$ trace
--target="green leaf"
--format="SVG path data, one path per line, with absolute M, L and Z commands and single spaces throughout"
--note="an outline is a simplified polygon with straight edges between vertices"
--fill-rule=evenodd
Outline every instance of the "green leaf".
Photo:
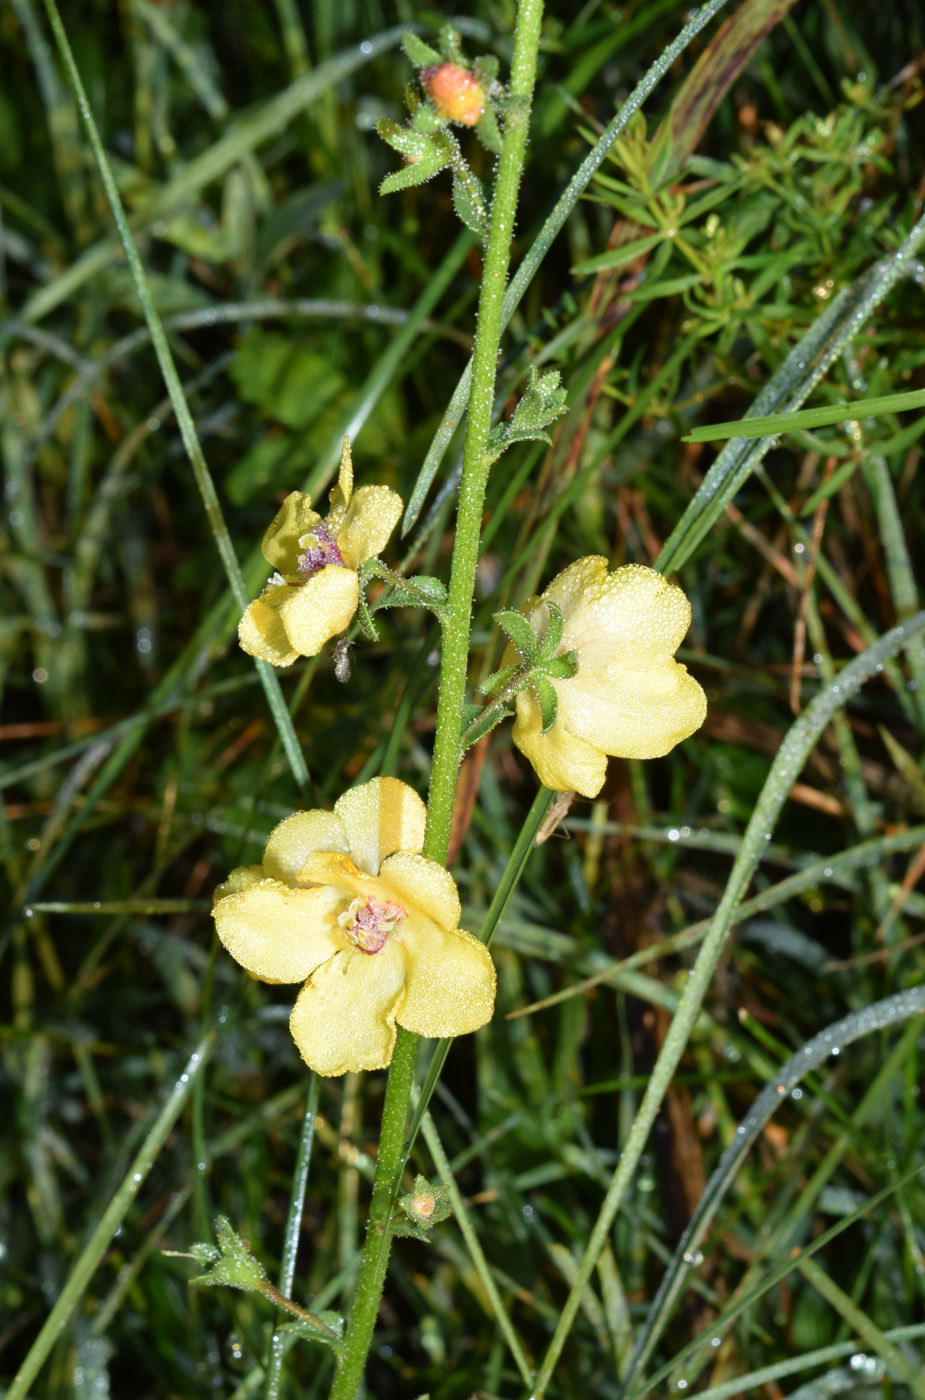
M 780 433 L 792 432 L 925 407 L 925 390 L 921 389 L 879 397 L 855 400 L 849 403 L 746 419 L 738 422 L 726 422 L 695 429 L 682 441 L 693 442 L 719 441 L 733 438 L 753 439 Z
M 375 602 L 376 611 L 386 608 L 401 607 L 427 607 L 442 608 L 448 599 L 446 585 L 438 577 L 417 575 L 407 579 L 408 588 L 395 587 Z
M 494 620 L 506 634 L 519 653 L 530 663 L 536 659 L 538 646 L 536 634 L 524 615 L 514 610 L 502 610 L 494 615 Z
M 401 44 L 406 56 L 411 64 L 417 68 L 421 68 L 440 63 L 442 59 L 442 55 L 410 30 L 402 36 Z
M 296 1319 L 281 1326 L 278 1330 L 292 1338 L 298 1337 L 311 1341 L 319 1341 L 339 1352 L 344 1329 L 344 1318 L 332 1310 L 325 1310 L 314 1316 Z
M 529 678 L 540 707 L 542 719 L 542 733 L 547 733 L 556 722 L 558 707 L 558 697 L 555 689 L 550 680 L 543 673 L 536 672 Z
M 660 231 L 628 242 L 574 265 L 571 272 L 580 275 L 597 273 L 602 270 L 618 268 L 649 252 L 668 237 L 664 232 Z
M 537 373 L 535 366 L 531 366 L 527 386 L 509 422 L 496 425 L 489 437 L 486 455 L 490 461 L 495 461 L 513 442 L 529 440 L 551 441 L 544 429 L 565 412 L 566 391 L 560 387 L 560 375 L 558 371 L 550 371 L 543 375 Z
M 237 1235 L 226 1216 L 218 1216 L 213 1224 L 218 1241 L 218 1248 L 208 1244 L 193 1245 L 190 1251 L 198 1261 L 210 1267 L 210 1272 L 199 1275 L 190 1280 L 191 1284 L 208 1286 L 221 1285 L 234 1287 L 246 1291 L 263 1293 L 268 1277 L 263 1267 L 253 1255 L 245 1242 Z
M 455 209 L 461 221 L 480 237 L 484 237 L 487 230 L 488 217 L 484 194 L 481 184 L 476 178 L 467 172 L 468 178 L 463 178 L 454 170 L 452 194 Z

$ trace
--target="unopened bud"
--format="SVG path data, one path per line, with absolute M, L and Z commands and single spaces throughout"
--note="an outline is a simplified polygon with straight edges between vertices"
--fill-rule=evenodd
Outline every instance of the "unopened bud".
M 480 85 L 469 71 L 459 65 L 447 62 L 425 68 L 421 73 L 421 81 L 439 117 L 467 126 L 475 126 L 481 117 L 485 104 L 485 93 Z
M 433 1214 L 436 1207 L 436 1200 L 433 1194 L 425 1191 L 418 1194 L 408 1203 L 412 1213 L 422 1220 L 429 1220 Z

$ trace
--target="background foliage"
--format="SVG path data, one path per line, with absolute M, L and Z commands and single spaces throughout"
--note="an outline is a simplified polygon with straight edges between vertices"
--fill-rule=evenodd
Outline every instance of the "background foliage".
M 276 1276 L 306 1083 L 286 1026 L 290 995 L 248 982 L 213 942 L 209 894 L 233 865 L 254 860 L 275 821 L 378 772 L 427 788 L 437 634 L 419 611 L 382 612 L 379 643 L 356 642 L 350 683 L 337 682 L 329 653 L 282 677 L 312 781 L 302 792 L 289 771 L 252 664 L 234 644 L 235 606 L 187 463 L 76 109 L 35 0 L 0 9 L 0 352 L 5 505 L 0 527 L 3 855 L 11 916 L 3 936 L 12 996 L 1 1051 L 12 1110 L 4 1121 L 0 1372 L 10 1379 L 195 1045 L 225 1010 L 208 1064 L 42 1376 L 42 1396 L 261 1395 L 271 1309 L 246 1294 L 190 1290 L 191 1261 L 160 1253 L 211 1238 L 214 1215 L 225 1214 Z M 695 619 L 682 654 L 711 696 L 705 729 L 664 761 L 614 765 L 600 802 L 577 802 L 555 836 L 537 849 L 498 933 L 499 1011 L 488 1030 L 453 1047 L 434 1104 L 435 1125 L 526 1354 L 537 1359 L 548 1341 L 707 917 L 715 908 L 772 758 L 799 709 L 874 637 L 915 611 L 924 548 L 919 416 L 905 413 L 783 437 L 682 568 Z M 251 591 L 262 579 L 257 542 L 286 490 L 326 491 L 348 430 L 359 480 L 392 483 L 408 499 L 468 353 L 479 274 L 478 242 L 455 221 L 449 177 L 382 199 L 376 189 L 397 161 L 371 127 L 403 113 L 402 25 L 431 36 L 447 14 L 359 1 L 212 5 L 86 0 L 64 16 Z M 715 452 L 680 440 L 696 424 L 739 417 L 832 300 L 897 248 L 922 209 L 922 15 L 919 5 L 746 5 L 768 31 L 746 64 L 722 66 L 707 29 L 634 121 L 535 276 L 507 337 L 499 410 L 523 389 L 530 366 L 560 370 L 570 406 L 551 443 L 516 446 L 491 478 L 472 685 L 497 666 L 502 640 L 490 621 L 582 553 L 653 563 Z M 881 673 L 830 727 L 792 791 L 738 927 L 549 1393 L 617 1395 L 637 1331 L 707 1178 L 756 1094 L 806 1040 L 842 1016 L 922 982 L 925 665 L 920 643 Z M 922 1317 L 925 1258 L 921 1021 L 859 1040 L 792 1093 L 735 1176 L 652 1362 L 677 1368 L 662 1383 L 728 1394 L 829 1394 L 920 1393 L 876 1339 Z M 515 256 L 521 256 L 598 131 L 686 19 L 675 0 L 573 5 L 551 0 Z M 374 1396 L 513 1396 L 520 1386 L 479 1273 L 454 1223 L 396 1247 L 369 1382 Z M 381 1107 L 382 1075 L 324 1082 L 294 1297 L 337 1310 L 348 1299 Z M 479 929 L 536 787 L 502 727 L 474 749 L 464 769 L 453 849 L 469 929 Z M 816 391 L 814 404 L 922 387 L 925 271 L 915 263 Z M 416 572 L 446 575 L 457 438 L 401 547 Z M 513 5 L 481 0 L 455 21 L 469 50 L 507 57 Z M 327 1354 L 299 1341 L 286 1360 L 288 1394 L 326 1394 Z M 791 1250 L 841 1225 L 809 1267 L 786 1270 Z M 781 1381 L 752 1374 L 822 1348 Z M 492 157 L 472 143 L 472 165 L 487 178 Z M 436 1175 L 423 1139 L 412 1167 Z

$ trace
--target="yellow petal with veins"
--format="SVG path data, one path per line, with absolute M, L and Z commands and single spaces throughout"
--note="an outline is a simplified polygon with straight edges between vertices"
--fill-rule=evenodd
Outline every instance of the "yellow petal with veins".
M 356 569 L 383 550 L 403 511 L 402 498 L 388 486 L 370 485 L 359 488 L 350 501 L 341 524 L 337 527 L 336 540 L 346 566 Z
M 613 669 L 598 687 L 578 683 L 582 677 L 557 682 L 559 712 L 556 729 L 560 724 L 568 731 L 612 756 L 640 759 L 661 757 L 701 726 L 706 712 L 706 700 L 703 690 L 683 666 L 669 658 L 647 669 Z
M 488 949 L 476 938 L 462 930 L 446 932 L 424 916 L 412 914 L 398 926 L 397 933 L 407 949 L 409 970 L 406 995 L 398 1014 L 398 1022 L 406 1029 L 427 1037 L 445 1037 L 471 1032 L 488 1022 L 493 1012 L 496 987 L 496 974 Z
M 606 775 L 606 756 L 601 749 L 577 737 L 557 721 L 546 735 L 542 734 L 542 718 L 538 704 L 529 689 L 518 693 L 516 701 L 516 718 L 512 733 L 512 740 L 534 767 L 541 784 L 556 791 L 575 791 L 586 797 L 595 797 L 603 785 Z
M 301 586 L 291 589 L 289 598 L 283 601 L 280 612 L 284 628 L 291 644 L 299 655 L 308 657 L 316 655 L 327 641 L 347 629 L 356 611 L 359 593 L 357 574 L 352 569 L 330 564 L 306 579 Z
M 444 929 L 452 930 L 457 927 L 462 912 L 455 880 L 447 869 L 421 855 L 401 851 L 390 856 L 382 863 L 380 878 L 395 890 L 397 900 L 405 907 L 417 907 Z
M 318 1074 L 328 1076 L 387 1067 L 391 1060 L 396 1036 L 395 1021 L 403 1001 L 406 978 L 406 956 L 404 948 L 392 938 L 378 954 L 368 954 L 353 948 L 338 953 L 315 971 L 300 993 L 290 1019 L 290 1030 L 304 1061 Z
M 335 917 L 343 902 L 338 892 L 325 887 L 310 890 L 294 889 L 274 879 L 265 879 L 258 884 L 219 899 L 212 910 L 219 938 L 235 960 L 254 976 L 266 981 L 281 983 L 302 981 L 319 965 L 344 946 L 344 940 Z
M 281 605 L 288 600 L 291 590 L 285 585 L 268 585 L 259 597 L 248 606 L 239 623 L 238 634 L 240 646 L 248 654 L 278 667 L 288 667 L 297 659 L 299 652 L 292 646 L 281 615 Z
M 309 856 L 316 851 L 348 852 L 347 835 L 342 822 L 335 814 L 319 810 L 296 812 L 278 824 L 269 834 L 263 858 L 263 867 L 265 874 L 291 885 L 297 885 L 299 875 Z
M 264 535 L 261 546 L 264 559 L 283 575 L 297 575 L 299 566 L 299 557 L 302 551 L 299 541 L 302 536 L 312 531 L 321 520 L 321 516 L 313 509 L 311 495 L 294 490 L 286 498 Z
M 416 792 L 405 783 L 390 777 L 373 779 L 348 791 L 335 804 L 334 811 L 346 828 L 350 853 L 357 866 L 369 874 L 377 874 L 384 859 L 396 851 L 420 853 L 423 845 L 426 822 L 426 807 Z

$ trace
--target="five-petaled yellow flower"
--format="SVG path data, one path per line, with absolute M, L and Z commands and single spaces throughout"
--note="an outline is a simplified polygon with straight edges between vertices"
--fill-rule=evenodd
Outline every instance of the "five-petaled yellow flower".
M 683 591 L 646 566 L 630 564 L 608 573 L 606 558 L 595 556 L 580 559 L 559 573 L 540 598 L 531 598 L 522 609 L 539 637 L 549 623 L 549 602 L 560 607 L 565 621 L 558 654 L 575 652 L 579 668 L 573 678 L 551 680 L 559 698 L 556 721 L 544 735 L 540 707 L 529 687 L 517 693 L 513 740 L 534 767 L 542 784 L 558 791 L 574 790 L 587 797 L 596 797 L 605 780 L 607 755 L 645 759 L 664 755 L 701 726 L 706 712 L 706 696 L 698 683 L 673 657 L 691 622 L 691 607 Z M 517 664 L 518 654 L 509 646 L 501 665 Z
M 270 833 L 261 865 L 236 869 L 216 892 L 213 912 L 219 937 L 232 956 L 255 977 L 274 983 L 304 982 L 290 1018 L 290 1029 L 303 1059 L 320 1075 L 386 1067 L 391 1061 L 398 1025 L 427 1037 L 447 1037 L 473 1031 L 491 1019 L 495 994 L 495 970 L 486 946 L 458 926 L 461 910 L 455 882 L 446 869 L 421 855 L 427 810 L 417 794 L 400 780 L 376 778 L 347 792 L 335 804 L 333 813 L 320 810 L 295 813 Z
M 338 482 L 330 494 L 331 510 L 324 520 L 312 509 L 311 496 L 297 491 L 290 492 L 262 540 L 263 557 L 277 570 L 261 594 L 246 610 L 237 629 L 243 651 L 281 668 L 291 665 L 298 656 L 315 656 L 327 641 L 347 629 L 359 604 L 358 568 L 383 549 L 402 512 L 402 499 L 390 487 L 366 485 L 353 492 L 353 473 L 349 439 L 345 438 Z

